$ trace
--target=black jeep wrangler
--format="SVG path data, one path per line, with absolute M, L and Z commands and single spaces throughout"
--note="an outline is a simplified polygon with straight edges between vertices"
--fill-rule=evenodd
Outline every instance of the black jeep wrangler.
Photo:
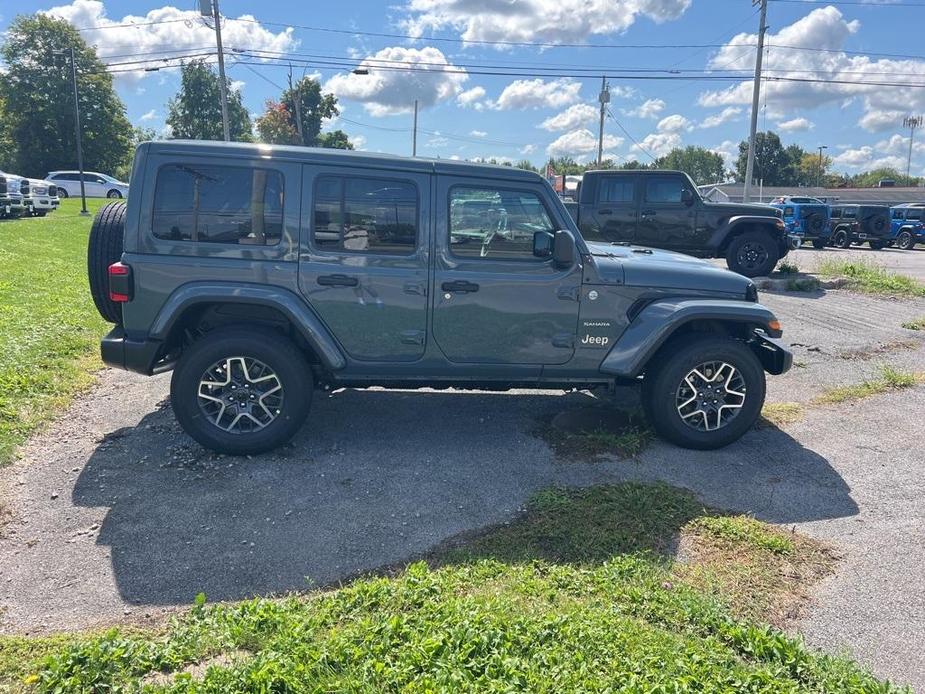
M 761 204 L 714 203 L 703 199 L 687 174 L 678 171 L 658 170 L 603 170 L 586 172 L 579 188 L 578 202 L 567 206 L 586 241 L 625 242 L 680 252 L 698 257 L 725 258 L 729 269 L 748 277 L 763 276 L 771 272 L 778 261 L 799 244 L 797 237 L 788 236 L 780 210 Z
M 308 148 L 219 143 L 168 141 L 141 144 L 136 151 L 129 199 L 103 206 L 93 223 L 88 252 L 90 286 L 98 310 L 115 326 L 101 343 L 105 363 L 149 375 L 172 369 L 171 403 L 184 430 L 207 448 L 237 454 L 264 451 L 285 442 L 302 426 L 315 388 L 418 387 L 585 389 L 641 382 L 645 409 L 654 428 L 666 439 L 688 447 L 713 448 L 733 442 L 753 426 L 765 397 L 765 371 L 777 375 L 790 368 L 791 354 L 777 339 L 782 329 L 771 311 L 757 303 L 756 287 L 748 279 L 688 256 L 629 245 L 585 242 L 549 184 L 536 174 L 512 168 Z
M 872 249 L 882 249 L 888 245 L 891 231 L 890 210 L 889 206 L 869 205 L 832 205 L 830 209 L 830 245 L 840 248 L 847 248 L 851 245 L 867 242 Z

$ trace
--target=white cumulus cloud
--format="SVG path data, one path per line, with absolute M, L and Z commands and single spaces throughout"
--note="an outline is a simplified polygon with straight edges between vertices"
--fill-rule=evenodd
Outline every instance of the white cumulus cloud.
M 551 156 L 574 156 L 596 152 L 598 147 L 598 136 L 585 128 L 580 128 L 562 135 L 547 146 L 547 153 Z M 608 150 L 617 148 L 623 143 L 623 139 L 612 135 L 605 134 L 603 140 L 603 147 Z
M 799 117 L 777 123 L 777 128 L 784 132 L 805 132 L 814 128 L 816 124 L 804 117 Z
M 560 108 L 578 101 L 581 83 L 567 78 L 558 79 L 548 82 L 538 78 L 530 80 L 516 80 L 507 85 L 493 104 L 493 108 L 500 110 L 539 108 Z
M 442 52 L 435 47 L 413 48 L 396 46 L 382 49 L 360 62 L 359 67 L 366 68 L 370 74 L 360 75 L 352 73 L 337 74 L 325 83 L 324 90 L 332 92 L 339 98 L 363 103 L 365 109 L 373 116 L 381 116 L 412 112 L 415 98 L 419 103 L 419 107 L 433 106 L 439 102 L 459 96 L 468 77 L 465 71 L 450 64 Z M 387 64 L 390 69 L 376 69 Z
M 486 95 L 485 89 L 480 86 L 476 86 L 467 90 L 460 92 L 457 96 L 457 103 L 463 107 L 471 107 L 477 110 L 482 110 L 487 105 L 483 100 Z
M 599 119 L 599 110 L 591 105 L 583 103 L 579 103 L 573 105 L 561 112 L 544 120 L 538 127 L 542 128 L 549 131 L 572 130 L 593 123 Z
M 690 0 L 524 0 L 516 1 L 494 0 L 409 0 L 404 8 L 408 14 L 403 26 L 414 36 L 423 36 L 430 32 L 448 29 L 458 32 L 461 38 L 468 42 L 507 41 L 520 41 L 558 43 L 580 42 L 594 35 L 608 35 L 625 31 L 641 17 L 660 23 L 679 18 L 690 5 Z
M 625 115 L 642 118 L 657 118 L 664 109 L 667 103 L 660 99 L 650 99 L 632 109 L 622 110 Z
M 699 127 L 704 129 L 716 127 L 732 121 L 736 119 L 742 113 L 743 109 L 739 107 L 726 107 L 719 113 L 708 116 L 701 122 Z
M 679 114 L 674 114 L 661 119 L 656 127 L 657 131 L 665 133 L 678 133 L 692 130 L 693 126 L 687 118 Z

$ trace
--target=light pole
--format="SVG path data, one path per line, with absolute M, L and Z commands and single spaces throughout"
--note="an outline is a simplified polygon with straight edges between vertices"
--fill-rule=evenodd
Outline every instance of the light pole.
M 86 205 L 84 174 L 82 148 L 81 124 L 80 117 L 77 83 L 75 55 L 73 46 L 67 50 L 58 50 L 53 52 L 58 55 L 69 55 L 72 81 L 74 107 L 75 129 L 78 171 L 79 171 L 82 208 L 80 213 L 83 217 L 89 215 Z
M 602 84 L 601 91 L 599 95 L 600 109 L 599 134 L 598 141 L 598 152 L 597 163 L 599 169 L 602 165 L 603 141 L 603 137 L 605 114 L 607 105 L 610 101 L 609 87 L 606 81 L 606 77 L 602 76 Z
M 760 86 L 765 35 L 767 28 L 766 24 L 767 8 L 767 0 L 760 0 L 760 20 L 757 46 L 750 128 L 743 195 L 743 202 L 748 203 L 750 199 L 755 156 L 758 112 L 760 95 Z
M 910 139 L 906 173 L 907 179 L 910 175 L 911 169 L 911 161 L 913 149 L 914 132 L 916 128 L 920 127 L 925 121 L 922 116 L 916 116 L 914 117 L 908 117 L 904 118 L 903 123 L 904 128 L 908 127 L 910 130 Z
M 818 183 L 819 187 L 822 187 L 824 170 L 823 150 L 829 148 L 825 145 L 818 146 L 819 154 L 819 164 Z
M 209 16 L 213 18 L 216 37 L 217 52 L 220 86 L 220 93 L 223 135 L 224 141 L 230 141 L 230 131 L 228 111 L 227 91 L 221 30 L 221 19 L 218 0 L 200 0 L 200 12 L 202 16 Z

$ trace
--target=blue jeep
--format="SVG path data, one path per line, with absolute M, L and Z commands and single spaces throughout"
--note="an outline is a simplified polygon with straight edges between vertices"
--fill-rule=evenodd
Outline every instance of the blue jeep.
M 891 208 L 891 228 L 888 243 L 904 250 L 913 249 L 916 243 L 925 243 L 925 224 L 922 220 L 925 215 L 925 203 L 908 203 L 895 206 Z
M 811 241 L 814 247 L 818 249 L 824 248 L 828 244 L 831 233 L 830 224 L 830 212 L 829 207 L 825 202 L 811 197 L 783 196 L 772 199 L 770 205 L 782 211 L 783 219 L 788 233 L 798 237 L 803 241 Z

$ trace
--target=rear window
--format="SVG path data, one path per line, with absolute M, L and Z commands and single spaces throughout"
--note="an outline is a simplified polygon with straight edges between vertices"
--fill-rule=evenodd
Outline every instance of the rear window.
M 918 220 L 922 219 L 922 209 L 917 209 L 911 208 L 907 210 L 905 219 L 910 220 Z
M 156 238 L 179 241 L 259 245 L 272 245 L 278 243 L 282 235 L 283 199 L 283 178 L 281 172 L 259 168 L 219 166 L 196 166 L 175 164 L 161 167 L 157 174 L 153 215 L 153 233 Z
M 679 177 L 651 177 L 646 182 L 645 199 L 647 202 L 662 203 L 680 203 L 682 191 L 685 187 L 683 180 Z
M 599 199 L 601 203 L 632 203 L 635 198 L 635 185 L 633 177 L 603 177 L 600 184 L 600 190 Z

